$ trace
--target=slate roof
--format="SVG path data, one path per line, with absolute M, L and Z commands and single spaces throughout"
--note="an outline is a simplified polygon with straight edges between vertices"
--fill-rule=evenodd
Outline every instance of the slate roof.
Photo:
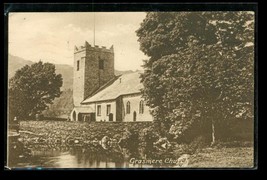
M 140 93 L 140 89 L 143 88 L 143 84 L 140 81 L 140 72 L 137 71 L 132 73 L 124 74 L 116 78 L 116 80 L 112 83 L 108 83 L 109 85 L 95 94 L 85 99 L 82 103 L 82 104 L 87 103 L 97 102 L 98 101 L 113 100 L 120 96 L 121 95 L 132 94 L 136 93 Z

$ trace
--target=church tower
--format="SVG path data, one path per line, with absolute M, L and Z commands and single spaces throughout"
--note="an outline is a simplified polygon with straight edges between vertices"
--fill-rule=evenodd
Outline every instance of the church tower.
M 84 46 L 78 47 L 75 46 L 74 52 L 73 85 L 73 96 L 74 106 L 79 106 L 82 101 L 88 97 L 93 93 L 100 87 L 109 81 L 114 78 L 114 50 L 112 45 L 110 48 L 95 46 L 91 46 L 86 40 Z

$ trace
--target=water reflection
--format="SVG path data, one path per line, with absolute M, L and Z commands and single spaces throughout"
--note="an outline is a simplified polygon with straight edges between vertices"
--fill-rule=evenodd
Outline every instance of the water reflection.
M 31 152 L 29 156 L 24 156 L 24 158 L 18 158 L 20 154 L 25 154 L 25 147 L 20 147 L 20 153 L 15 154 L 9 156 L 9 166 L 12 167 L 21 168 L 19 167 L 25 168 L 29 167 L 34 168 L 42 167 L 43 168 L 141 168 L 164 167 L 172 167 L 172 164 L 156 163 L 142 163 L 136 161 L 136 163 L 132 163 L 131 160 L 143 160 L 152 159 L 160 160 L 164 161 L 164 158 L 172 158 L 173 156 L 170 152 L 166 151 L 161 152 L 156 150 L 153 146 L 149 145 L 143 146 L 134 146 L 126 148 L 122 148 L 118 145 L 108 149 L 105 149 L 100 146 L 88 146 L 84 147 L 80 146 L 72 146 L 56 147 L 52 148 L 44 145 L 42 146 L 35 146 L 30 147 Z
M 130 153 L 128 149 L 123 148 L 122 153 L 114 152 L 90 152 L 84 148 L 78 147 L 73 147 L 73 148 L 58 150 L 49 149 L 45 150 L 32 150 L 32 156 L 25 159 L 21 159 L 15 162 L 10 159 L 13 163 L 10 165 L 13 167 L 30 167 L 35 168 L 39 167 L 48 168 L 132 168 L 149 167 L 153 167 L 150 165 L 130 164 L 129 161 L 133 154 Z

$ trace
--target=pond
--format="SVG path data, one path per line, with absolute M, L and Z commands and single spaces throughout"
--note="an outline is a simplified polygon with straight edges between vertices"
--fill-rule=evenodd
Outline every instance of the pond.
M 179 167 L 178 161 L 171 153 L 167 152 L 160 152 L 156 153 L 155 149 L 151 147 L 126 148 L 122 148 L 118 146 L 110 149 L 105 149 L 100 146 L 92 147 L 84 147 L 76 146 L 70 147 L 66 146 L 64 147 L 34 146 L 30 148 L 26 148 L 21 145 L 16 145 L 17 151 L 11 150 L 9 156 L 9 167 L 17 168 L 30 169 L 65 168 L 160 168 L 164 168 Z
M 14 167 L 31 168 L 41 168 L 39 167 L 46 168 L 139 168 L 143 165 L 135 164 L 136 165 L 130 164 L 128 160 L 118 157 L 110 157 L 106 154 L 99 153 L 95 152 L 89 152 L 82 148 L 72 148 L 68 150 L 45 150 L 37 151 L 39 150 L 32 151 L 32 157 L 25 158 L 18 161 L 13 165 Z M 142 166 L 149 167 L 153 167 L 144 165 Z

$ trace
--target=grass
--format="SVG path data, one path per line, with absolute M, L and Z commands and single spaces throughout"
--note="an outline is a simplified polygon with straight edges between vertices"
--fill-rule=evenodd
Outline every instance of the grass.
M 204 148 L 194 154 L 190 157 L 190 161 L 189 166 L 191 167 L 218 168 L 253 168 L 254 166 L 254 152 L 253 147 L 223 147 L 219 148 L 213 147 L 215 148 Z

